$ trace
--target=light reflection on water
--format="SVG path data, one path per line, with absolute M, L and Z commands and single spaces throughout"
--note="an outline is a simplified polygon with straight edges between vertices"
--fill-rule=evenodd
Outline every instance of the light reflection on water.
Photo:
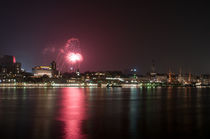
M 58 120 L 64 122 L 64 126 L 65 136 L 63 136 L 67 139 L 76 139 L 85 138 L 86 136 L 82 131 L 82 122 L 87 119 L 86 109 L 85 105 L 85 98 L 84 89 L 76 88 L 64 88 L 62 91 L 62 95 L 60 99 L 59 105 L 60 105 L 59 115 L 57 119 Z
M 33 139 L 40 138 L 62 138 L 66 139 L 95 138 L 166 138 L 196 138 L 201 137 L 205 138 L 209 137 L 208 129 L 210 124 L 210 89 L 182 88 L 130 88 L 126 89 L 122 88 L 108 88 L 103 89 L 99 88 L 41 88 L 37 89 L 17 88 L 0 89 L 0 138 L 27 138 Z

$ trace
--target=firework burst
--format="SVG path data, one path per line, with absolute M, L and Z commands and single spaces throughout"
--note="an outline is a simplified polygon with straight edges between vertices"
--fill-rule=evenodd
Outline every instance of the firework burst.
M 67 41 L 65 46 L 63 47 L 65 48 L 60 49 L 56 59 L 56 61 L 58 65 L 59 70 L 64 72 L 72 70 L 75 71 L 79 68 L 80 64 L 83 60 L 83 56 L 82 56 L 80 48 L 80 44 L 79 39 L 75 38 L 72 38 Z

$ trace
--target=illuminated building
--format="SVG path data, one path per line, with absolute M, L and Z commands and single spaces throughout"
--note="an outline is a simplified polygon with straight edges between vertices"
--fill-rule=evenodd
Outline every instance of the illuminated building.
M 206 74 L 201 75 L 201 79 L 200 77 L 202 85 L 210 85 L 210 75 Z
M 21 63 L 16 62 L 16 60 L 14 56 L 4 55 L 5 56 L 0 56 L 0 73 L 3 74 L 20 74 L 21 72 Z
M 168 82 L 171 83 L 172 81 L 172 74 L 170 70 L 169 72 L 168 76 L 169 74 Z
M 190 84 L 191 80 L 191 73 L 189 73 L 188 81 Z
M 49 66 L 37 66 L 33 68 L 32 71 L 35 77 L 41 77 L 45 75 L 46 75 L 51 78 L 52 76 L 52 68 Z
M 20 74 L 21 72 L 21 63 L 18 63 L 18 62 L 14 64 L 14 73 L 16 74 Z
M 76 71 L 76 75 L 79 76 L 80 76 L 80 72 L 78 68 Z
M 54 61 L 52 61 L 50 65 L 51 66 L 37 66 L 33 68 L 32 67 L 32 71 L 34 75 L 34 77 L 41 77 L 45 75 L 46 75 L 51 78 L 54 77 L 52 78 L 57 78 L 59 75 L 59 71 L 57 69 L 56 62 Z
M 4 55 L 5 56 L 0 56 L 0 64 L 2 64 L 7 65 L 16 63 L 16 60 L 14 56 Z
M 178 78 L 178 82 L 181 83 L 183 82 L 182 72 L 180 68 Z
M 15 57 L 13 56 L 3 55 L 5 56 L 1 56 L 0 59 L 0 72 L 3 74 L 7 74 L 12 73 L 14 65 L 14 64 L 16 61 L 15 62 Z
M 157 74 L 156 77 L 156 82 L 163 82 L 161 83 L 167 82 L 167 75 L 165 74 Z

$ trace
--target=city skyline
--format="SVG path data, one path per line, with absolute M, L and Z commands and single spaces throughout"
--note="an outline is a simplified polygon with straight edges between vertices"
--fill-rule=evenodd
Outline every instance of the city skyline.
M 202 1 L 159 1 L 155 0 L 147 1 L 140 0 L 136 1 L 108 0 L 104 1 L 56 0 L 29 0 L 25 1 L 19 0 L 8 0 L 0 2 L 0 124 L 0 139 L 14 138 L 27 139 L 106 139 L 124 139 L 153 138 L 158 139 L 209 138 L 210 112 L 210 54 L 210 15 L 209 4 Z

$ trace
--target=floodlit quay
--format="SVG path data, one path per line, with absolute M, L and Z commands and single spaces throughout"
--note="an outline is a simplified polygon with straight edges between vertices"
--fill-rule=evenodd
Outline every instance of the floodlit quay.
M 100 85 L 96 83 L 90 83 L 86 84 L 82 83 L 65 83 L 61 84 L 51 83 L 2 83 L 1 82 L 0 87 L 99 87 L 103 88 L 107 87 L 107 84 L 104 84 Z M 142 87 L 142 84 L 120 84 L 122 85 L 117 87 L 129 88 L 132 87 L 139 88 L 137 87 Z
M 106 84 L 88 83 L 55 83 L 0 83 L 0 88 L 20 87 L 33 88 L 53 87 L 57 88 L 62 87 L 73 87 L 90 88 L 111 88 L 115 87 L 128 88 L 151 88 L 168 87 L 190 87 L 203 88 L 210 87 L 210 86 L 182 86 L 162 84 L 148 83 L 130 84 L 120 84 L 117 86 L 111 86 L 110 84 Z
M 98 84 L 86 84 L 80 83 L 82 84 L 78 83 L 65 83 L 61 84 L 49 83 L 2 83 L 1 82 L 0 87 L 98 87 Z
M 108 87 L 108 84 L 103 84 L 91 83 L 87 84 L 81 83 L 65 83 L 61 84 L 51 83 L 53 84 L 47 83 L 2 83 L 1 82 L 0 87 L 99 87 L 104 88 Z M 118 86 L 114 86 L 114 87 L 131 88 L 148 87 L 156 87 L 158 86 L 152 85 L 148 85 L 144 84 L 146 85 L 140 84 L 122 84 Z

